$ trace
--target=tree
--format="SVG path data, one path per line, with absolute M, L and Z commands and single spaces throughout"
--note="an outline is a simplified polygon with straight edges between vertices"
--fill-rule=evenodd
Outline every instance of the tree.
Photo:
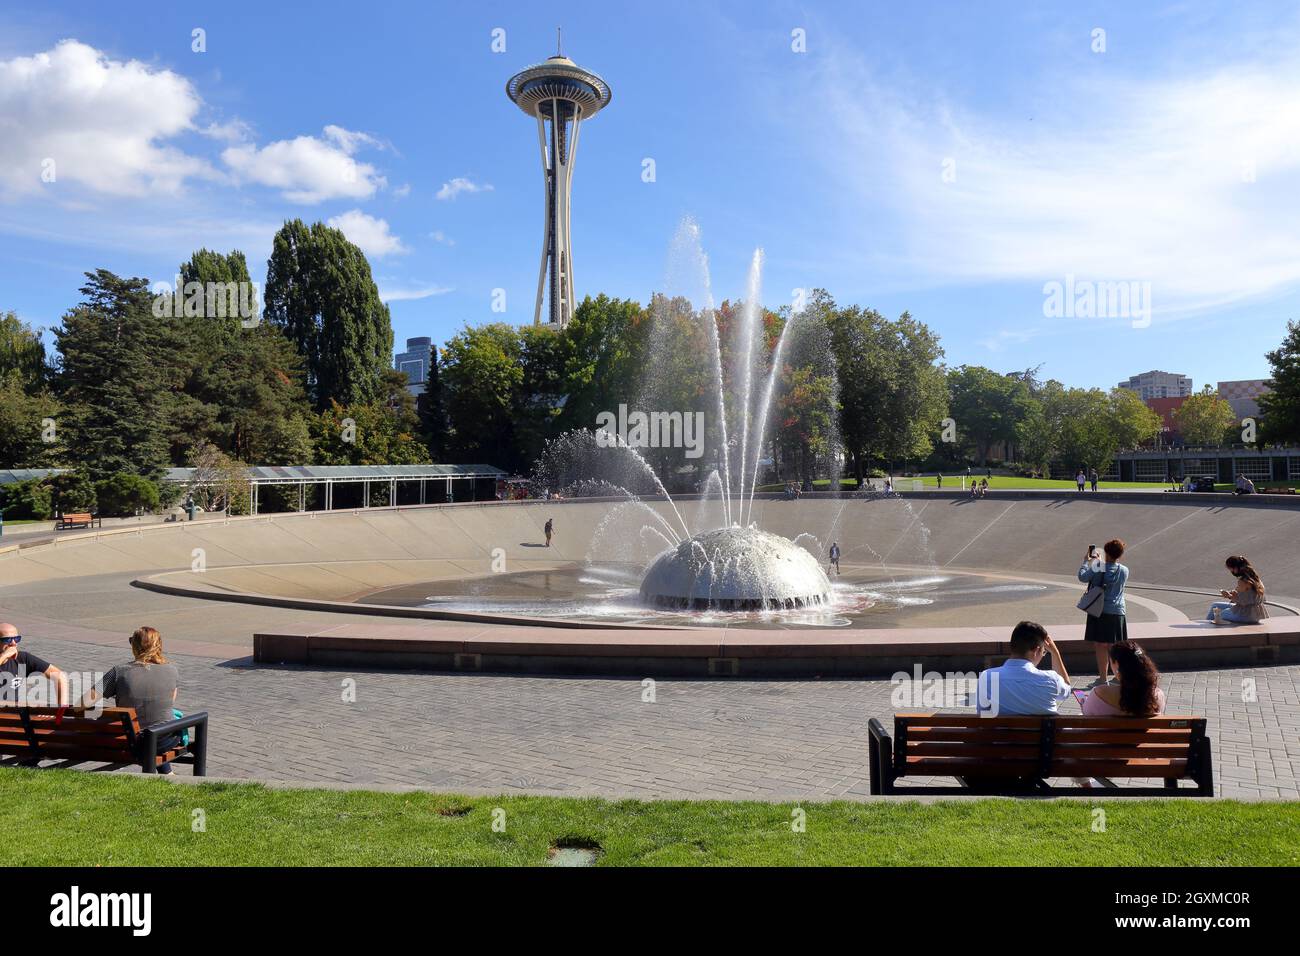
M 48 520 L 53 514 L 53 505 L 49 479 L 41 479 L 33 478 L 0 486 L 0 508 L 8 519 Z
M 52 504 L 56 513 L 66 515 L 71 513 L 94 512 L 98 509 L 96 487 L 90 471 L 83 466 L 51 477 L 47 480 L 50 486 Z
M 421 464 L 429 462 L 428 449 L 418 436 L 418 422 L 412 409 L 399 415 L 383 403 L 345 407 L 335 403 L 307 422 L 316 463 L 330 465 Z
M 1057 392 L 1050 397 L 1051 409 L 1049 414 L 1056 427 L 1056 459 L 1071 468 L 1078 467 L 1103 471 L 1109 465 L 1120 446 L 1109 395 L 1100 389 L 1071 388 Z
M 494 463 L 507 470 L 519 469 L 528 463 L 518 451 L 514 414 L 518 404 L 517 394 L 524 377 L 519 336 L 515 328 L 502 322 L 463 330 L 446 343 L 440 358 L 440 374 L 449 426 L 447 439 L 450 458 L 457 463 Z
M 0 468 L 48 467 L 58 463 L 62 450 L 56 425 L 60 407 L 48 387 L 50 372 L 40 335 L 12 312 L 0 315 Z
M 944 356 L 936 334 L 905 312 L 896 320 L 888 320 L 878 312 L 854 306 L 839 308 L 823 290 L 815 290 L 807 307 L 827 315 L 839 389 L 839 435 L 859 485 L 870 462 L 887 462 L 928 455 L 933 447 L 932 434 L 947 413 L 948 399 L 944 373 L 937 363 Z
M 8 376 L 0 375 L 0 468 L 30 468 L 53 467 L 61 461 L 64 451 L 57 425 L 61 407 L 49 391 L 43 388 L 29 393 L 20 383 L 18 375 L 11 371 Z
M 650 326 L 649 315 L 637 302 L 629 299 L 612 299 L 602 294 L 594 299 L 589 296 L 579 304 L 563 333 L 565 347 L 563 377 L 565 401 L 558 417 L 557 429 L 592 428 L 601 411 L 612 411 L 634 393 L 643 370 Z
M 1132 449 L 1156 437 L 1162 429 L 1163 421 L 1160 415 L 1143 402 L 1135 391 L 1118 388 L 1111 391 L 1110 400 L 1116 439 L 1120 448 Z
M 559 418 L 566 401 L 564 374 L 568 345 L 562 333 L 550 327 L 528 325 L 519 330 L 523 375 L 516 398 L 515 429 L 518 451 L 524 462 L 537 460 L 547 440 L 558 435 Z
M 131 516 L 139 511 L 152 512 L 158 508 L 160 501 L 160 491 L 157 483 L 137 475 L 124 472 L 112 476 L 96 484 L 96 494 L 100 513 L 105 515 Z
M 196 505 L 208 512 L 227 512 L 231 514 L 241 514 L 250 512 L 250 491 L 248 465 L 233 459 L 210 443 L 200 441 L 190 450 L 189 465 L 194 469 L 187 491 Z
M 175 353 L 174 328 L 153 316 L 147 281 L 141 278 L 123 279 L 104 269 L 87 274 L 87 284 L 80 288 L 85 300 L 64 316 L 62 328 L 55 332 L 62 360 L 57 381 L 59 396 L 66 410 L 58 425 L 64 435 L 70 460 L 84 464 L 96 480 L 124 470 L 155 478 L 168 461 L 166 433 L 170 374 L 167 357 Z
M 1223 444 L 1228 434 L 1237 424 L 1235 414 L 1230 404 L 1207 385 L 1202 392 L 1189 396 L 1173 414 L 1173 419 L 1176 429 L 1182 436 L 1186 444 L 1194 446 L 1217 446 Z
M 1261 432 L 1271 443 L 1300 443 L 1300 322 L 1288 321 L 1286 334 L 1279 348 L 1266 355 L 1272 369 L 1268 392 L 1259 399 L 1262 417 Z
M 1004 375 L 984 367 L 963 365 L 947 373 L 949 415 L 955 420 L 959 444 L 974 451 L 977 464 L 986 464 L 990 448 L 997 443 L 1011 443 L 1016 439 L 1018 425 L 1030 411 L 1030 391 L 1024 380 L 1014 376 Z
M 264 314 L 267 320 L 285 333 L 304 360 L 309 393 L 317 410 L 325 410 L 332 401 L 344 406 L 368 404 L 381 398 L 383 373 L 392 362 L 393 335 L 388 307 L 380 299 L 367 259 L 357 246 L 347 241 L 342 232 L 318 222 L 309 228 L 300 220 L 287 221 L 275 237 L 267 274 Z
M 11 379 L 28 392 L 39 390 L 47 384 L 50 373 L 44 346 L 40 334 L 11 311 L 0 315 L 0 381 Z

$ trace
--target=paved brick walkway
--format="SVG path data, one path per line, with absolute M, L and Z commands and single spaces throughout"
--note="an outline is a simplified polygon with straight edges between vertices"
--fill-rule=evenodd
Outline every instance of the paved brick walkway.
M 654 703 L 644 702 L 640 680 L 501 676 L 281 668 L 176 655 L 182 673 L 181 708 L 211 713 L 212 748 L 208 769 L 213 775 L 361 785 L 401 784 L 470 792 L 529 791 L 645 797 L 723 796 L 780 799 L 867 795 L 866 722 L 893 712 L 888 681 L 656 681 Z M 1300 666 L 1165 674 L 1170 711 L 1208 717 L 1220 792 L 1226 796 L 1300 798 Z M 31 649 L 68 669 L 101 669 L 123 660 L 119 648 L 46 638 Z M 343 700 L 347 680 L 355 681 L 355 703 Z M 1243 682 L 1253 679 L 1254 701 L 1243 700 Z

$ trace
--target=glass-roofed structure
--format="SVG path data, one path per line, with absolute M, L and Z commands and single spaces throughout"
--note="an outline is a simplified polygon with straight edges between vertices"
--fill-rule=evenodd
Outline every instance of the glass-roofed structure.
M 370 507 L 372 489 L 377 485 L 388 489 L 387 500 L 390 504 L 433 504 L 450 502 L 494 500 L 498 478 L 505 478 L 505 472 L 493 466 L 476 464 L 427 464 L 423 465 L 353 465 L 253 466 L 248 469 L 251 513 L 258 513 L 259 490 L 266 487 L 296 486 L 300 511 L 307 508 L 307 489 L 312 486 L 323 486 L 323 510 L 332 510 L 335 505 L 335 489 L 342 485 L 361 492 L 359 507 Z M 167 481 L 188 485 L 195 481 L 197 471 L 192 468 L 171 468 L 163 476 Z

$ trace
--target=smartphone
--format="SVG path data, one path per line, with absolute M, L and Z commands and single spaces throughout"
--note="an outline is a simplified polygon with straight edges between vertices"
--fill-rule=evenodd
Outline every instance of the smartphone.
M 1072 692 L 1080 706 L 1082 708 L 1088 695 L 1087 691 L 1076 689 L 1074 688 Z

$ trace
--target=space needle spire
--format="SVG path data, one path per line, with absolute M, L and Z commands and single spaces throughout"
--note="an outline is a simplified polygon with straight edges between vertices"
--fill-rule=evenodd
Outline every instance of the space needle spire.
M 608 85 L 596 74 L 582 68 L 562 54 L 562 33 L 557 27 L 557 54 L 513 76 L 506 85 L 507 96 L 526 114 L 536 119 L 545 190 L 545 220 L 534 316 L 536 325 L 542 322 L 544 295 L 547 302 L 547 322 L 562 327 L 571 319 L 575 302 L 570 199 L 574 163 L 581 124 L 607 106 L 613 96 Z

